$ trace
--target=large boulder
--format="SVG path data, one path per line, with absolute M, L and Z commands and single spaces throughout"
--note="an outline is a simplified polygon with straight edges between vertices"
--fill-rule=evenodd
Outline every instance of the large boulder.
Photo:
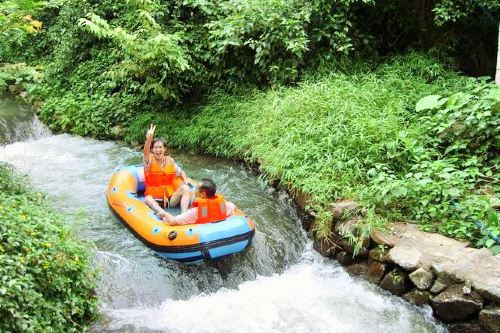
M 459 285 L 455 285 L 450 287 L 432 299 L 432 303 L 436 317 L 446 322 L 450 322 L 463 320 L 474 314 L 478 313 L 483 306 L 483 300 L 478 293 L 473 291 L 467 295 L 463 295 L 463 287 Z
M 412 271 L 417 269 L 420 265 L 420 263 L 422 258 L 422 254 L 417 248 L 402 246 L 392 248 L 389 252 L 389 258 L 395 263 L 404 269 L 408 271 Z
M 370 236 L 375 243 L 382 246 L 393 247 L 397 242 L 398 241 L 396 236 L 392 235 L 390 235 L 387 233 L 377 229 L 372 232 Z
M 493 285 L 489 285 L 476 281 L 472 281 L 472 285 L 473 289 L 477 291 L 482 297 L 498 304 L 500 304 L 500 285 L 495 286 Z
M 500 333 L 500 306 L 496 305 L 493 305 L 483 308 L 479 314 L 479 321 L 482 327 L 489 332 L 494 333 Z

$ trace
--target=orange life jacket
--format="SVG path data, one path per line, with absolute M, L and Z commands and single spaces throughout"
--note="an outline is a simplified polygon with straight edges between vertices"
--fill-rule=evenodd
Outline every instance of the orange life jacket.
M 149 165 L 145 170 L 145 178 L 146 190 L 145 195 L 152 195 L 156 199 L 163 199 L 164 197 L 169 198 L 173 194 L 174 190 L 173 184 L 176 173 L 175 165 L 173 159 L 168 157 L 164 157 L 164 163 L 163 167 L 161 161 L 157 161 L 155 157 L 151 157 Z
M 193 203 L 191 207 L 198 207 L 198 214 L 196 222 L 198 224 L 202 224 L 220 221 L 227 218 L 225 200 L 222 195 L 216 195 L 210 199 L 202 198 L 196 198 Z

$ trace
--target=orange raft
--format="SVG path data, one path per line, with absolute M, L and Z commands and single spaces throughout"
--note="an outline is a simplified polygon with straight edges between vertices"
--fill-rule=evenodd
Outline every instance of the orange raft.
M 235 215 L 218 222 L 203 224 L 196 224 L 177 226 L 170 226 L 160 220 L 144 202 L 144 171 L 142 166 L 129 166 L 120 169 L 114 173 L 109 183 L 107 191 L 107 200 L 110 208 L 139 240 L 152 249 L 161 257 L 178 261 L 192 263 L 210 259 L 216 259 L 242 251 L 250 245 L 255 233 L 255 223 L 241 211 L 237 209 Z M 169 208 L 169 212 L 174 215 L 180 214 L 180 210 Z M 178 187 L 181 183 L 180 179 L 174 182 L 174 187 Z

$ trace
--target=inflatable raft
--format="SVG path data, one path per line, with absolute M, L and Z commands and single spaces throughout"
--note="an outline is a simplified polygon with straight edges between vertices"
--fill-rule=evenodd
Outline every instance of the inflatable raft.
M 144 170 L 142 165 L 125 167 L 117 170 L 113 175 L 107 188 L 107 200 L 110 208 L 139 240 L 152 249 L 161 257 L 173 260 L 192 263 L 199 262 L 209 259 L 216 259 L 242 251 L 250 245 L 255 232 L 255 224 L 251 219 L 238 209 L 234 215 L 224 220 L 214 223 L 171 226 L 161 221 L 145 203 L 143 194 L 145 186 L 144 179 Z M 168 212 L 174 215 L 180 214 L 180 209 L 167 208 Z M 174 183 L 174 187 L 180 186 L 182 181 L 178 179 Z

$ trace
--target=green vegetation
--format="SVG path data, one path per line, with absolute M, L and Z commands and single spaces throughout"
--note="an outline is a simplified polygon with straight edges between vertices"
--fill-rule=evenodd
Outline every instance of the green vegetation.
M 5 332 L 81 332 L 96 318 L 97 308 L 97 297 L 94 293 L 95 273 L 89 266 L 89 254 L 85 247 L 77 241 L 64 224 L 64 219 L 47 205 L 42 194 L 34 191 L 28 186 L 25 179 L 16 175 L 8 165 L 0 163 L 0 248 L 0 331 Z
M 454 67 L 474 76 L 494 74 L 500 1 L 492 0 L 399 1 L 395 0 L 131 0 L 127 1 L 65 0 L 3 0 L 0 6 L 0 89 L 25 87 L 29 101 L 38 106 L 40 118 L 53 130 L 106 139 L 123 139 L 142 144 L 145 129 L 152 121 L 173 147 L 258 163 L 266 178 L 279 181 L 291 191 L 304 193 L 310 198 L 307 210 L 317 218 L 316 231 L 321 238 L 331 235 L 331 201 L 353 198 L 366 208 L 365 220 L 348 237 L 355 244 L 372 229 L 396 220 L 408 220 L 451 237 L 462 238 L 499 252 L 493 238 L 500 236 L 499 213 L 493 208 L 499 206 L 499 89 L 484 79 L 471 79 L 449 70 Z M 44 204 L 40 194 L 34 194 L 3 165 L 0 169 L 0 228 L 0 277 L 0 328 L 9 331 L 79 331 L 95 317 L 96 305 L 88 254 L 70 235 L 61 218 Z
M 152 122 L 158 124 L 157 132 L 167 138 L 170 145 L 186 150 L 192 150 L 259 163 L 263 173 L 271 179 L 279 179 L 285 187 L 313 196 L 309 209 L 318 219 L 317 227 L 319 235 L 326 237 L 330 232 L 329 204 L 333 201 L 348 198 L 360 201 L 370 208 L 366 228 L 387 219 L 403 219 L 422 224 L 426 230 L 435 230 L 452 237 L 469 239 L 481 245 L 493 246 L 492 240 L 484 239 L 474 221 L 483 221 L 497 236 L 500 230 L 498 216 L 491 207 L 498 189 L 497 166 L 500 95 L 494 85 L 446 72 L 439 64 L 417 54 L 402 58 L 398 58 L 375 69 L 350 68 L 349 75 L 336 71 L 310 78 L 294 88 L 277 87 L 265 92 L 244 92 L 240 96 L 215 90 L 202 106 L 189 110 L 169 109 L 159 113 L 145 113 L 137 117 L 130 127 L 126 140 L 141 143 L 146 126 Z M 431 97 L 438 92 L 451 97 Z

